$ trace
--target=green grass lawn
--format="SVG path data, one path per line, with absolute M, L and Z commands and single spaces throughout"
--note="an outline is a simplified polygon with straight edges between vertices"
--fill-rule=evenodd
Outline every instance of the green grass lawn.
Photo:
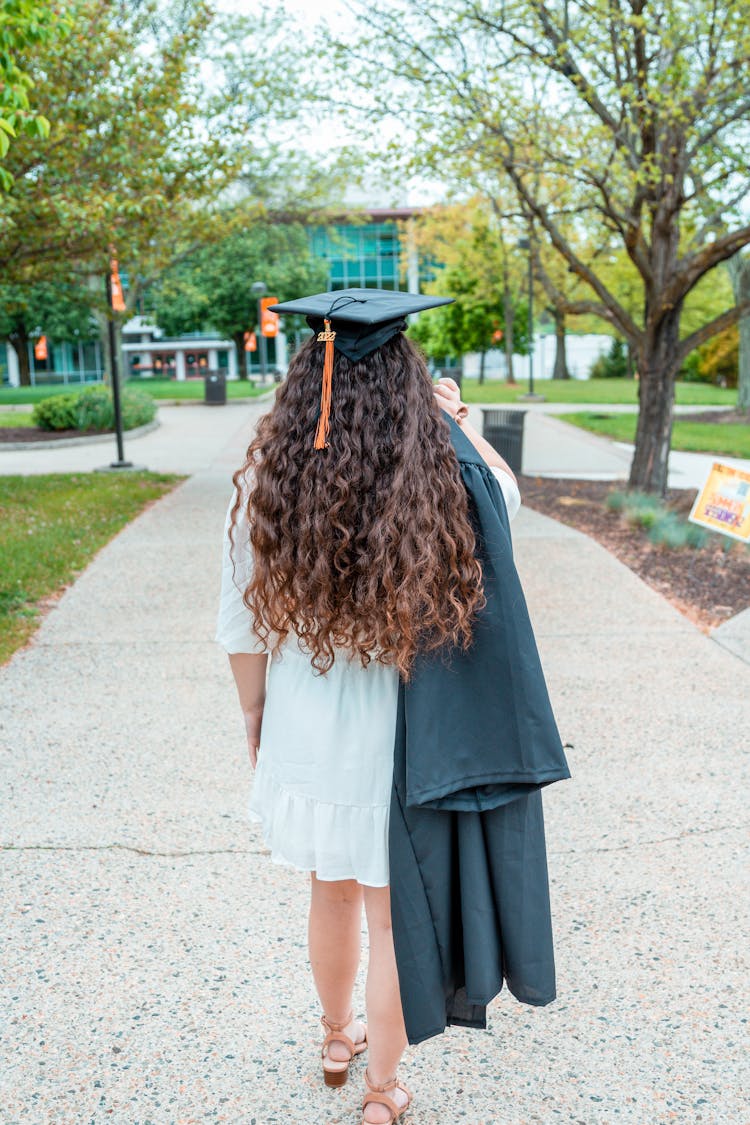
M 0 411 L 0 428 L 33 427 L 33 422 L 31 413 L 16 411 Z
M 720 455 L 741 458 L 750 458 L 750 424 L 740 423 L 715 423 L 693 422 L 677 417 L 673 424 L 671 448 L 675 450 L 713 453 Z M 575 412 L 558 416 L 563 420 L 590 431 L 608 436 L 620 441 L 634 443 L 636 428 L 636 415 L 631 413 L 600 416 L 592 412 Z
M 637 383 L 633 380 L 622 378 L 580 380 L 534 380 L 535 393 L 543 394 L 549 402 L 592 403 L 631 403 L 637 408 Z M 489 381 L 480 386 L 476 379 L 464 379 L 462 386 L 462 398 L 469 403 L 516 403 L 521 395 L 528 391 L 528 380 L 513 387 L 502 381 Z M 725 389 L 702 383 L 676 382 L 676 402 L 681 405 L 724 405 L 730 408 L 736 404 L 737 389 Z
M 0 476 L 0 557 L 4 561 L 0 570 L 0 664 L 8 660 L 14 651 L 27 642 L 39 623 L 38 603 L 71 582 L 86 566 L 97 552 L 150 501 L 171 490 L 184 476 L 143 472 L 120 475 L 93 472 L 89 474 L 56 474 L 33 476 Z
M 163 379 L 139 380 L 127 381 L 125 385 L 144 390 L 156 399 L 204 400 L 204 379 L 180 381 Z M 4 404 L 33 403 L 56 394 L 73 393 L 93 384 L 68 384 L 67 386 L 59 385 L 24 387 L 0 387 L 0 407 Z M 254 386 L 248 381 L 237 380 L 227 382 L 227 398 L 232 399 L 251 398 L 273 391 L 277 385 L 270 382 L 263 385 Z

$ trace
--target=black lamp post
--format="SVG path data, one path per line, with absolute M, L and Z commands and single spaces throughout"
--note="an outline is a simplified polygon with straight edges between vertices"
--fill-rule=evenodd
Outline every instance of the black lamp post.
M 522 238 L 518 240 L 518 248 L 528 251 L 528 337 L 529 359 L 529 395 L 534 395 L 533 374 L 533 355 L 534 345 L 533 328 L 534 324 L 533 309 L 533 266 L 531 242 L 529 238 Z
M 132 462 L 125 460 L 124 453 L 123 431 L 119 381 L 114 313 L 112 301 L 112 282 L 111 269 L 108 269 L 106 277 L 107 311 L 108 325 L 108 337 L 110 356 L 110 365 L 117 450 L 117 460 L 110 463 L 110 469 L 133 468 Z
M 267 364 L 266 341 L 263 331 L 261 299 L 265 293 L 267 288 L 265 283 L 259 281 L 252 284 L 251 289 L 252 293 L 256 296 L 257 302 L 258 330 L 258 345 L 262 381 L 265 385 L 267 374 Z

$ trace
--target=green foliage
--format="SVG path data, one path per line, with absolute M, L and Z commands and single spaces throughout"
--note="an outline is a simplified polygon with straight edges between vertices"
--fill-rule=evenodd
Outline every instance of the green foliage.
M 137 472 L 120 475 L 99 473 L 14 476 L 0 477 L 0 555 L 4 563 L 0 571 L 0 665 L 31 637 L 38 623 L 37 603 L 72 581 L 106 542 L 142 510 L 144 505 L 166 493 L 183 478 L 173 475 Z
M 713 299 L 693 308 L 699 283 L 750 241 L 745 205 L 750 168 L 750 149 L 744 140 L 749 108 L 738 92 L 750 89 L 750 22 L 740 2 L 665 0 L 623 4 L 602 0 L 568 0 L 564 3 L 516 0 L 486 4 L 456 0 L 445 19 L 419 0 L 393 0 L 380 4 L 350 0 L 359 18 L 358 35 L 349 29 L 337 41 L 337 76 L 366 94 L 369 121 L 382 133 L 384 120 L 398 118 L 399 136 L 387 148 L 390 164 L 400 148 L 405 167 L 463 192 L 479 189 L 507 223 L 526 223 L 531 244 L 552 246 L 565 271 L 580 281 L 580 293 L 562 282 L 537 251 L 533 269 L 553 305 L 568 315 L 597 317 L 629 342 L 641 376 L 641 402 L 648 408 L 631 469 L 632 484 L 659 492 L 665 483 L 667 450 L 663 432 L 676 375 L 689 353 L 750 308 L 731 303 L 717 309 Z M 581 229 L 586 231 L 586 253 L 581 253 Z
M 49 431 L 59 431 L 77 429 L 77 407 L 78 395 L 69 393 L 55 395 L 37 402 L 32 413 L 34 424 L 40 428 Z
M 115 425 L 113 400 L 111 389 L 98 386 L 85 389 L 78 395 L 77 416 L 77 428 L 83 432 L 113 431 Z M 141 390 L 131 387 L 126 387 L 121 390 L 121 406 L 123 429 L 129 430 L 152 421 L 156 413 L 156 405 L 153 398 Z
M 628 364 L 627 346 L 620 338 L 616 337 L 612 341 L 609 352 L 598 357 L 591 366 L 589 374 L 591 378 L 622 378 L 629 375 Z
M 404 233 L 404 245 L 414 245 L 430 264 L 431 279 L 424 289 L 429 293 L 454 297 L 454 303 L 437 309 L 411 322 L 409 333 L 433 360 L 458 359 L 470 352 L 485 353 L 491 349 L 504 347 L 503 336 L 506 330 L 506 301 L 512 323 L 513 353 L 528 354 L 528 309 L 525 295 L 525 262 L 518 250 L 508 245 L 501 226 L 489 213 L 484 200 L 473 199 L 461 204 L 433 208 L 420 216 L 411 232 L 408 227 Z
M 53 275 L 66 285 L 73 271 L 86 282 L 93 273 L 99 303 L 111 244 L 131 279 L 131 304 L 139 284 L 206 239 L 252 189 L 237 182 L 249 168 L 255 185 L 268 175 L 271 146 L 265 140 L 259 123 L 282 105 L 289 119 L 295 90 L 282 99 L 281 83 L 290 86 L 287 77 L 272 74 L 285 50 L 263 52 L 284 25 L 284 13 L 276 12 L 232 21 L 233 57 L 217 15 L 204 0 L 152 0 L 126 5 L 118 0 L 68 0 L 71 33 L 27 46 L 18 63 L 35 81 L 35 96 L 55 125 L 49 139 L 18 136 L 8 155 L 5 167 L 16 178 L 13 191 L 0 200 L 0 272 L 5 282 L 37 283 Z
M 739 364 L 739 329 L 737 325 L 732 326 L 705 343 L 693 353 L 695 358 L 693 370 L 697 378 L 703 381 L 726 387 L 737 387 Z
M 503 328 L 504 309 L 500 295 L 486 296 L 481 292 L 481 285 L 477 277 L 460 266 L 443 269 L 431 288 L 442 295 L 454 297 L 454 303 L 431 310 L 429 316 L 420 317 L 410 325 L 409 335 L 419 343 L 431 359 L 447 357 L 458 359 L 470 352 L 482 353 L 502 346 L 495 334 Z M 527 313 L 525 304 L 520 300 L 514 306 L 514 352 L 527 355 L 528 345 Z
M 35 405 L 33 413 L 34 423 L 42 429 L 53 431 L 73 429 L 86 433 L 113 431 L 115 425 L 113 400 L 111 390 L 101 385 L 96 385 L 74 394 L 55 395 L 40 401 Z M 131 387 L 125 387 L 121 392 L 121 403 L 123 430 L 129 430 L 148 423 L 155 417 L 156 405 L 152 397 L 144 392 Z
M 9 191 L 13 185 L 13 176 L 3 164 L 12 142 L 20 133 L 37 140 L 48 138 L 50 131 L 50 121 L 32 105 L 34 81 L 18 58 L 50 41 L 53 35 L 63 35 L 70 25 L 48 2 L 33 0 L 4 0 L 0 9 L 0 190 Z
M 250 291 L 253 282 L 264 281 L 267 295 L 285 300 L 326 288 L 327 265 L 312 256 L 306 231 L 300 223 L 272 223 L 256 221 L 197 251 L 163 274 L 150 294 L 157 321 L 168 335 L 211 329 L 226 337 L 234 338 L 257 325 L 257 297 Z

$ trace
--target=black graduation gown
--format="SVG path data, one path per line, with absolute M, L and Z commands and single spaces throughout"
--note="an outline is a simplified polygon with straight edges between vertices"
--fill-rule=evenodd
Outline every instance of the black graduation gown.
M 524 595 L 513 559 L 509 517 L 498 481 L 458 426 L 450 420 L 451 434 L 467 492 L 488 603 L 477 621 L 470 650 L 443 650 L 418 658 L 410 682 L 400 684 L 389 829 L 390 885 L 393 934 L 404 1017 L 410 1044 L 443 1032 L 447 1024 L 485 1028 L 487 1003 L 506 985 L 519 1002 L 543 1006 L 555 999 L 555 976 L 541 787 L 571 776 L 552 710 Z

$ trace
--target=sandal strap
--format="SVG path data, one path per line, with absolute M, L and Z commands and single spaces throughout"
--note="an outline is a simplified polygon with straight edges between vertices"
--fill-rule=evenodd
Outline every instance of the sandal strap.
M 369 1076 L 369 1069 L 366 1069 L 364 1077 L 366 1085 L 370 1091 L 381 1093 L 394 1088 L 399 1087 L 411 1098 L 410 1092 L 399 1080 L 397 1075 L 380 1085 L 374 1084 Z
M 348 1017 L 343 1023 L 336 1023 L 330 1020 L 323 1014 L 321 1017 L 321 1023 L 330 1031 L 342 1031 L 349 1023 L 353 1022 L 353 1011 L 351 1009 Z
M 363 1111 L 369 1104 L 376 1104 L 381 1105 L 388 1109 L 393 1116 L 393 1122 L 404 1112 L 406 1107 L 400 1106 L 383 1092 L 369 1092 L 363 1097 L 362 1107 Z

